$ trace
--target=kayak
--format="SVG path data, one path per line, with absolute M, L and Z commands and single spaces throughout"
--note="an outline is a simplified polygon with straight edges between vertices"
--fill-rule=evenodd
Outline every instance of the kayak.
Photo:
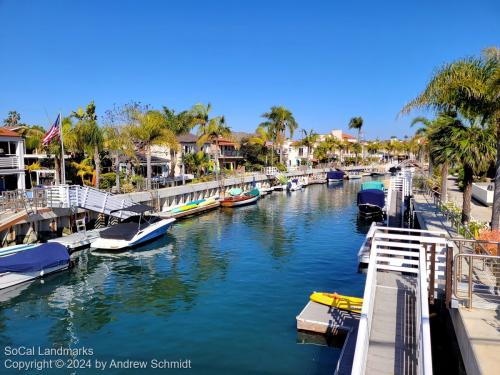
M 310 300 L 321 304 L 357 313 L 360 313 L 362 307 L 363 299 L 358 297 L 354 297 L 341 295 L 336 293 L 331 293 L 315 292 L 310 295 Z

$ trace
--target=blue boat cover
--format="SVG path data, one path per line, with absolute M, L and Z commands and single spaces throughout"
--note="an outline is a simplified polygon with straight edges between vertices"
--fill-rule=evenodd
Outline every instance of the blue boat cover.
M 331 172 L 327 172 L 327 179 L 343 179 L 344 177 L 344 172 L 342 171 L 329 171 Z
M 358 192 L 357 198 L 357 202 L 358 206 L 363 204 L 367 204 L 377 206 L 383 208 L 385 204 L 385 196 L 383 191 L 376 189 L 370 189 L 364 190 Z
M 58 243 L 45 243 L 30 249 L 24 250 L 8 256 L 0 257 L 0 273 L 9 272 L 23 273 L 24 272 L 40 271 L 45 269 L 69 264 L 69 260 L 70 258 L 66 247 Z
M 380 181 L 367 181 L 369 182 L 364 182 L 361 186 L 361 190 L 367 190 L 371 189 L 380 190 L 384 190 L 384 183 Z

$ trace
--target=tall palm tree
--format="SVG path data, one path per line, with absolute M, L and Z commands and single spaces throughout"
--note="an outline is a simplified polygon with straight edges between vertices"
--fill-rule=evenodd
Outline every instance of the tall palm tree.
M 9 126 L 11 127 L 19 125 L 21 117 L 19 113 L 19 112 L 15 111 L 9 111 L 8 113 L 8 117 L 3 120 L 4 127 L 5 126 Z
M 261 117 L 267 119 L 259 125 L 266 128 L 273 140 L 273 152 L 276 143 L 280 148 L 279 151 L 279 161 L 281 165 L 283 162 L 283 144 L 286 138 L 286 131 L 288 130 L 291 139 L 293 137 L 294 131 L 298 128 L 298 124 L 293 115 L 292 112 L 283 106 L 273 106 L 269 112 L 264 113 Z
M 444 160 L 461 163 L 464 169 L 464 188 L 462 210 L 462 222 L 466 223 L 470 221 L 471 202 L 472 194 L 472 184 L 475 175 L 479 175 L 485 173 L 495 158 L 496 149 L 495 130 L 494 126 L 488 123 L 483 125 L 479 119 L 471 120 L 463 120 L 456 117 L 445 114 L 441 114 L 433 123 L 429 136 L 432 157 L 439 162 Z
M 151 110 L 141 111 L 136 109 L 131 112 L 131 119 L 133 122 L 126 127 L 125 130 L 132 139 L 136 142 L 138 146 L 144 150 L 146 158 L 146 168 L 147 172 L 146 185 L 147 190 L 151 188 L 152 169 L 151 160 L 151 147 L 154 145 L 166 146 L 172 148 L 178 148 L 178 143 L 174 133 L 168 128 L 165 116 L 160 112 L 156 110 Z
M 95 112 L 95 105 L 93 100 L 87 106 L 85 110 L 81 107 L 76 111 L 72 111 L 72 117 L 78 120 L 77 124 L 75 126 L 75 132 L 79 144 L 87 155 L 92 155 L 95 166 L 95 187 L 99 190 L 100 183 L 101 161 L 100 156 L 100 152 L 102 152 L 103 146 L 103 136 L 102 131 L 97 122 L 97 116 Z
M 224 115 L 211 118 L 205 122 L 199 123 L 198 132 L 199 137 L 197 143 L 198 147 L 201 149 L 206 142 L 213 144 L 215 147 L 215 151 L 212 152 L 215 165 L 217 172 L 220 168 L 219 163 L 219 142 L 220 138 L 227 137 L 231 137 L 231 131 L 230 127 L 226 124 Z
M 403 107 L 401 113 L 405 114 L 417 108 L 424 108 L 439 111 L 455 111 L 465 118 L 480 118 L 482 123 L 490 123 L 495 128 L 496 134 L 497 150 L 494 200 L 492 212 L 492 229 L 499 229 L 500 225 L 500 51 L 496 48 L 487 49 L 482 57 L 475 57 L 458 60 L 443 66 L 433 76 L 423 92 Z
M 361 117 L 354 117 L 350 119 L 349 124 L 349 129 L 356 129 L 358 133 L 357 136 L 357 140 L 359 144 L 360 142 L 360 140 L 361 130 L 363 126 L 363 118 Z
M 306 147 L 307 150 L 306 155 L 307 165 L 309 165 L 309 162 L 310 150 L 314 147 L 318 140 L 319 136 L 312 128 L 309 132 L 307 130 L 303 129 L 301 129 L 303 136 L 303 138 L 297 143 L 300 145 Z
M 192 111 L 182 111 L 176 114 L 175 110 L 169 108 L 163 105 L 163 114 L 166 120 L 166 127 L 176 136 L 190 132 L 195 125 L 195 117 Z M 176 153 L 179 148 L 178 146 L 169 150 L 171 163 L 169 173 L 170 177 L 174 177 L 176 165 L 177 155 Z M 207 114 L 208 117 L 208 111 Z
M 256 130 L 256 135 L 249 138 L 249 143 L 253 145 L 259 145 L 265 148 L 266 152 L 267 154 L 268 152 L 268 146 L 270 141 L 271 143 L 271 135 L 268 130 L 264 127 L 262 126 L 258 126 Z M 273 165 L 274 157 L 274 151 L 273 151 L 270 158 L 271 165 Z M 266 157 L 266 165 L 267 163 L 267 155 Z

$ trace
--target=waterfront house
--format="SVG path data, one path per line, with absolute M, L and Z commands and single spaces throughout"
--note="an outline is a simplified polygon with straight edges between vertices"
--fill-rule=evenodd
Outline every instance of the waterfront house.
M 25 189 L 25 176 L 24 153 L 24 139 L 18 134 L 10 129 L 0 128 L 0 191 L 21 189 L 21 190 Z
M 290 140 L 286 140 L 283 144 L 283 149 L 284 163 L 288 169 L 293 169 L 305 163 L 307 160 L 312 161 L 313 155 L 313 149 L 309 150 L 307 146 L 300 145 L 300 143 L 296 141 Z

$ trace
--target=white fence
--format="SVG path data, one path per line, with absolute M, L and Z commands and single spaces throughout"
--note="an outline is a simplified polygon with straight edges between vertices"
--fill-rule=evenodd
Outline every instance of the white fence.
M 12 169 L 19 168 L 19 160 L 18 156 L 9 156 L 5 157 L 0 157 L 0 168 L 7 168 Z

